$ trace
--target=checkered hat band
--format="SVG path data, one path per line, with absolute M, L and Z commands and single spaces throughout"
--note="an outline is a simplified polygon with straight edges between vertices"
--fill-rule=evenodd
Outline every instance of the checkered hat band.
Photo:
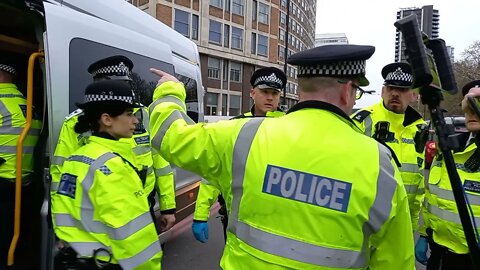
M 365 74 L 365 68 L 366 60 L 357 60 L 355 61 L 343 61 L 335 63 L 322 65 L 310 66 L 299 66 L 298 75 L 324 75 L 333 76 L 337 75 L 341 76 L 352 75 Z
M 399 70 L 392 72 L 388 73 L 385 79 L 387 81 L 402 81 L 411 83 L 413 82 L 413 78 L 412 74 L 405 73 L 400 70 Z
M 102 95 L 95 94 L 91 95 L 85 95 L 85 103 L 99 101 L 113 101 L 111 100 L 122 101 L 128 103 L 133 104 L 133 97 L 131 96 L 120 96 L 106 95 Z
M 16 75 L 16 70 L 12 67 L 4 64 L 0 64 L 0 70 L 2 70 L 6 72 L 10 73 L 14 75 Z
M 268 83 L 268 82 L 277 84 L 281 86 L 282 86 L 282 81 L 280 78 L 276 77 L 274 73 L 273 73 L 270 75 L 261 76 L 255 80 L 254 85 L 256 85 L 260 83 L 261 82 Z
M 120 65 L 108 66 L 100 68 L 92 72 L 93 77 L 94 76 L 101 75 L 109 75 L 126 76 L 130 76 L 130 72 L 128 67 L 122 64 Z

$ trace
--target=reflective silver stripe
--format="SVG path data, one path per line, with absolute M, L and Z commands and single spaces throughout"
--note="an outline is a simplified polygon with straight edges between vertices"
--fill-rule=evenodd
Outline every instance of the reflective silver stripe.
M 149 175 L 154 172 L 153 167 L 151 166 L 147 168 L 147 173 L 145 174 Z
M 430 193 L 435 195 L 440 198 L 445 200 L 452 201 L 452 203 L 455 203 L 455 199 L 452 190 L 444 189 L 441 188 L 436 185 L 430 184 L 429 183 L 429 187 Z M 469 201 L 470 205 L 475 205 L 480 206 L 480 195 L 473 194 L 469 193 L 466 193 L 468 198 L 468 203 Z
M 154 101 L 149 107 L 149 112 L 151 115 L 153 111 L 156 106 L 161 103 L 166 102 L 170 102 L 174 103 L 179 106 L 185 111 L 186 111 L 186 108 L 184 102 L 183 102 L 179 99 L 177 97 L 171 96 L 167 96 L 162 98 L 161 98 Z
M 433 166 L 437 167 L 441 167 L 442 165 L 442 161 L 436 160 L 435 160 L 433 164 Z
M 3 135 L 20 135 L 23 130 L 23 127 L 2 126 L 1 126 L 0 127 L 0 134 Z M 40 132 L 40 129 L 36 128 L 30 128 L 28 134 L 28 135 L 35 136 L 39 136 Z
M 417 194 L 424 194 L 425 192 L 425 188 L 420 188 L 417 190 Z
M 413 139 L 403 138 L 402 137 L 402 142 L 406 144 L 415 144 L 414 140 Z
M 22 95 L 18 94 L 0 94 L 0 98 L 20 98 L 24 99 L 26 98 Z
M 151 150 L 152 149 L 148 146 L 138 145 L 133 148 L 133 151 L 136 156 L 145 154 L 150 152 Z
M 63 164 L 67 159 L 66 157 L 58 156 L 54 156 L 51 161 L 51 165 L 63 165 Z
M 163 121 L 159 129 L 155 135 L 151 142 L 152 146 L 153 147 L 158 150 L 159 150 L 164 137 L 168 129 L 169 129 L 173 122 L 179 119 L 184 119 L 187 123 L 188 124 L 194 124 L 194 121 L 189 118 L 185 113 L 181 111 L 175 110 Z
M 419 190 L 418 187 L 418 185 L 412 185 L 406 184 L 404 185 L 406 190 L 407 194 L 417 194 Z
M 133 269 L 138 266 L 150 260 L 153 256 L 157 254 L 161 251 L 161 247 L 159 241 L 156 241 L 152 243 L 142 251 L 138 253 L 134 256 L 127 259 L 119 260 L 118 261 L 121 267 L 125 269 Z
M 164 176 L 168 174 L 173 173 L 173 171 L 169 163 L 167 166 L 161 168 L 155 169 L 155 176 L 158 177 Z
M 142 120 L 144 127 L 147 131 L 148 132 L 150 132 L 150 121 L 149 114 L 146 107 L 141 107 L 140 109 L 142 113 Z
M 77 252 L 80 257 L 92 257 L 93 255 L 93 251 L 97 249 L 102 249 L 109 250 L 111 249 L 102 244 L 98 242 L 69 242 L 68 244 Z
M 89 226 L 91 221 L 88 222 L 85 220 L 80 221 L 76 219 L 69 214 L 56 214 L 55 219 L 57 226 L 68 227 L 85 228 L 84 223 L 91 229 L 86 231 L 92 233 L 104 234 L 108 234 L 111 239 L 118 240 L 122 240 L 127 238 L 133 234 L 144 228 L 152 223 L 150 212 L 146 212 L 141 215 L 130 221 L 126 224 L 120 227 L 116 228 L 112 228 L 105 225 L 101 227 L 97 225 Z
M 0 153 L 15 154 L 16 154 L 17 148 L 16 146 L 8 146 L 2 145 L 4 146 L 0 146 Z M 34 150 L 34 147 L 32 146 L 23 146 L 23 154 L 33 154 Z
M 314 264 L 331 267 L 365 267 L 367 263 L 366 254 L 359 252 L 322 247 L 260 230 L 243 222 L 238 219 L 240 203 L 243 193 L 243 184 L 247 160 L 253 140 L 263 120 L 260 117 L 249 121 L 242 127 L 235 143 L 232 165 L 232 188 L 233 192 L 232 205 L 228 227 L 229 231 L 233 233 L 241 240 L 253 247 L 270 254 L 306 263 Z M 368 238 L 364 241 L 368 242 Z
M 3 101 L 0 100 L 0 115 L 2 115 L 2 126 L 4 126 L 8 127 L 12 126 L 12 115 L 3 102 Z
M 53 192 L 58 190 L 59 182 L 51 182 L 50 185 L 50 191 Z
M 257 131 L 264 119 L 262 118 L 254 118 L 245 123 L 241 129 L 234 146 L 232 162 L 232 190 L 233 194 L 231 210 L 228 225 L 228 230 L 235 234 L 237 230 L 236 227 L 238 220 L 238 215 L 241 197 L 243 196 L 243 184 L 247 160 L 251 145 Z
M 452 212 L 442 209 L 437 206 L 427 203 L 427 208 L 429 212 L 438 217 L 444 220 L 448 221 L 461 225 L 461 222 L 458 213 Z M 475 217 L 475 221 L 478 225 L 480 222 L 480 217 Z
M 367 266 L 367 261 L 363 253 L 355 251 L 323 247 L 295 240 L 278 235 L 273 234 L 262 231 L 246 224 L 239 220 L 236 226 L 237 230 L 236 234 L 241 240 L 254 247 L 265 252 L 286 258 L 306 263 L 328 267 L 345 268 L 362 268 Z
M 399 170 L 402 172 L 420 173 L 421 173 L 421 171 L 417 164 L 406 163 L 402 163 L 401 166 L 400 168 L 399 166 Z
M 367 135 L 369 137 L 373 136 L 372 135 L 372 120 L 370 115 L 369 115 L 364 119 L 365 125 L 365 135 Z
M 379 153 L 379 173 L 378 175 L 375 199 L 373 204 L 369 211 L 368 220 L 363 226 L 364 237 L 364 243 L 363 250 L 367 252 L 366 248 L 369 240 L 368 237 L 373 233 L 377 233 L 388 219 L 391 211 L 393 197 L 397 187 L 397 182 L 394 177 L 394 173 L 395 171 L 390 161 L 391 160 L 390 151 L 384 146 L 378 143 Z

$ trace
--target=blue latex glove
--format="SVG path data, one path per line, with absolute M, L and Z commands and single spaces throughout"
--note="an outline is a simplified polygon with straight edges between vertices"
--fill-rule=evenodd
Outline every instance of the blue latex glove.
M 206 243 L 208 240 L 208 223 L 205 221 L 193 221 L 192 226 L 192 231 L 196 240 L 200 241 L 198 242 Z
M 421 236 L 417 241 L 415 245 L 415 257 L 418 262 L 424 265 L 426 265 L 428 260 L 427 255 L 428 245 L 428 241 L 426 237 Z

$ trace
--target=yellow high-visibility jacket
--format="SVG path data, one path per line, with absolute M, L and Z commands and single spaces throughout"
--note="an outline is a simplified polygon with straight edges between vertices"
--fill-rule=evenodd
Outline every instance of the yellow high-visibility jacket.
M 53 194 L 51 210 L 55 233 L 58 238 L 66 242 L 77 252 L 78 256 L 88 258 L 94 256 L 94 251 L 102 248 L 111 254 L 111 262 L 119 265 L 124 269 L 160 269 L 161 265 L 162 251 L 155 227 L 149 209 L 148 194 L 144 192 L 144 186 L 135 169 L 135 160 L 129 141 L 119 141 L 90 135 L 88 143 L 77 150 L 65 161 L 62 167 L 62 174 L 57 192 Z M 110 256 L 105 252 L 98 252 L 97 260 L 110 261 Z
M 433 241 L 438 244 L 446 247 L 455 253 L 460 254 L 467 254 L 469 251 L 461 223 L 445 163 L 441 157 L 441 155 L 437 155 L 436 159 L 432 165 L 426 190 L 425 207 L 423 207 L 424 227 L 432 229 L 433 235 Z M 480 169 L 471 169 L 466 164 L 478 147 L 472 140 L 463 150 L 453 153 L 455 164 L 474 216 L 477 226 L 480 224 Z M 462 144 L 466 145 L 469 134 L 462 134 L 463 137 Z
M 18 89 L 15 84 L 9 83 L 0 83 L 0 161 L 0 178 L 9 181 L 14 182 L 16 177 L 16 148 L 18 140 L 26 123 L 26 99 Z M 42 123 L 34 113 L 30 130 L 23 143 L 22 172 L 23 182 L 30 180 L 25 177 L 33 172 L 33 152 L 39 136 Z
M 136 129 L 134 136 L 130 139 L 120 139 L 130 142 L 136 157 L 136 162 L 139 166 L 138 170 L 147 169 L 147 177 L 145 187 L 145 192 L 150 194 L 155 188 L 159 194 L 160 211 L 171 212 L 176 208 L 175 197 L 175 190 L 174 175 L 169 163 L 162 158 L 156 151 L 152 151 L 149 144 L 150 138 L 148 130 L 148 121 L 144 123 L 140 122 Z M 56 192 L 60 179 L 61 171 L 64 161 L 76 150 L 87 143 L 90 133 L 78 134 L 74 132 L 74 126 L 78 121 L 78 117 L 84 112 L 81 110 L 76 110 L 66 118 L 62 126 L 57 145 L 52 160 L 50 173 L 52 177 L 51 190 L 51 194 Z M 143 114 L 137 118 L 148 120 L 148 114 L 143 106 L 135 112 L 136 115 Z
M 417 152 L 415 148 L 415 135 L 424 127 L 425 122 L 418 113 L 413 108 L 408 107 L 405 114 L 396 114 L 384 108 L 383 100 L 376 104 L 365 108 L 355 113 L 352 118 L 357 125 L 367 136 L 372 137 L 375 133 L 375 125 L 380 121 L 385 121 L 390 123 L 389 131 L 394 134 L 385 142 L 394 152 L 401 164 L 400 170 L 402 179 L 406 189 L 408 197 L 413 229 L 416 230 L 418 225 L 419 215 L 425 192 L 425 186 L 423 173 L 424 169 L 424 145 L 421 152 Z
M 196 202 L 194 216 L 194 220 L 203 221 L 207 221 L 209 217 L 210 211 L 211 206 L 215 203 L 217 197 L 219 196 L 220 192 L 219 190 L 205 181 L 202 181 L 200 184 Z M 266 117 L 280 117 L 286 114 L 282 111 L 277 110 L 275 111 L 267 112 Z M 252 107 L 250 111 L 240 115 L 231 119 L 238 119 L 243 118 L 254 117 L 253 112 L 255 107 Z
M 285 116 L 278 118 L 250 118 L 207 124 L 202 123 L 191 125 L 185 112 L 185 89 L 181 83 L 165 82 L 156 88 L 154 95 L 155 104 L 151 111 L 152 147 L 159 150 L 165 159 L 185 169 L 197 173 L 209 181 L 223 193 L 229 213 L 228 236 L 221 263 L 222 269 L 410 269 L 414 269 L 413 236 L 406 192 L 400 178 L 400 174 L 387 149 L 374 140 L 363 135 L 345 113 L 331 104 L 318 101 L 310 101 L 297 104 Z

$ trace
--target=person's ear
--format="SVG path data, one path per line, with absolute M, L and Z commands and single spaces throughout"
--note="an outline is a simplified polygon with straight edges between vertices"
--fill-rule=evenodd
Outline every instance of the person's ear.
M 109 114 L 105 113 L 103 113 L 100 117 L 100 121 L 104 126 L 108 127 L 112 126 L 112 118 Z
M 253 88 L 250 90 L 250 98 L 253 98 L 255 91 Z
M 416 90 L 412 90 L 411 101 L 410 99 L 411 104 L 413 102 L 417 102 L 418 100 L 419 95 L 417 91 Z
M 352 93 L 351 88 L 349 85 L 349 83 L 343 83 L 345 84 L 340 84 L 340 103 L 342 106 L 347 105 L 350 101 Z

